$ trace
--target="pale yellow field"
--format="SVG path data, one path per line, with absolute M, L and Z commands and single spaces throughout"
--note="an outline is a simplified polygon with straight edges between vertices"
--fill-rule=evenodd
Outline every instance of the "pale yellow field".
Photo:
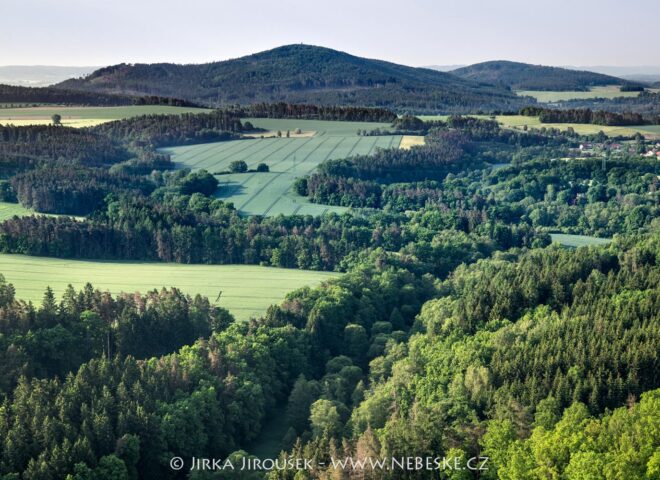
M 79 128 L 93 126 L 106 122 L 142 115 L 155 114 L 171 114 L 194 113 L 210 111 L 206 109 L 183 107 L 174 107 L 162 105 L 142 105 L 111 107 L 78 107 L 51 105 L 45 105 L 34 107 L 0 108 L 0 125 L 12 124 L 16 126 L 37 125 L 47 125 L 52 123 L 51 118 L 53 114 L 60 114 L 62 125 Z
M 409 149 L 415 146 L 421 146 L 425 144 L 425 140 L 424 136 L 410 135 L 404 135 L 401 140 L 399 147 L 401 149 Z
M 602 131 L 609 136 L 631 136 L 638 132 L 649 138 L 657 138 L 660 134 L 660 130 L 658 126 L 652 125 L 626 126 L 627 127 L 613 126 L 606 126 L 587 124 L 565 123 L 541 123 L 538 117 L 534 117 L 518 115 L 499 115 L 494 117 L 486 115 L 469 115 L 476 118 L 487 119 L 494 119 L 504 127 L 520 129 L 526 124 L 530 129 L 534 128 L 539 129 L 543 127 L 564 130 L 571 127 L 579 134 L 584 135 L 595 134 Z M 423 120 L 440 120 L 445 121 L 449 115 L 429 115 L 418 117 Z
M 110 121 L 109 119 L 93 119 L 71 118 L 62 118 L 61 124 L 68 127 L 77 128 L 92 127 Z M 28 126 L 33 125 L 49 125 L 53 123 L 50 119 L 6 119 L 0 118 L 0 125 Z
M 620 97 L 634 97 L 638 96 L 640 92 L 621 92 L 618 85 L 593 87 L 588 91 L 539 91 L 527 90 L 515 91 L 518 96 L 530 96 L 535 98 L 539 101 L 544 103 L 571 100 L 575 99 L 608 98 L 608 99 Z M 653 92 L 659 91 L 660 89 L 646 89 Z

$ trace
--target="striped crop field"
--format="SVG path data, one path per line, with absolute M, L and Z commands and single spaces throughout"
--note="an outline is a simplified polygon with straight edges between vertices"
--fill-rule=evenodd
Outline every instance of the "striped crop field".
M 357 129 L 387 128 L 387 124 L 356 122 L 341 122 L 265 119 L 248 119 L 256 126 L 272 131 L 281 130 L 284 136 L 280 138 L 257 138 L 170 148 L 162 150 L 172 155 L 172 160 L 183 168 L 204 169 L 212 173 L 226 171 L 232 161 L 244 160 L 250 169 L 254 169 L 260 162 L 269 165 L 270 172 L 217 175 L 220 185 L 217 196 L 225 201 L 232 202 L 241 214 L 271 216 L 282 214 L 304 214 L 317 215 L 330 211 L 341 212 L 347 208 L 313 204 L 291 190 L 295 179 L 310 174 L 322 161 L 372 153 L 378 148 L 398 148 L 401 142 L 401 135 L 379 136 L 357 136 Z M 299 128 L 304 132 L 314 131 L 314 135 L 286 139 L 285 130 L 293 132 Z
M 50 285 L 58 299 L 69 284 L 80 290 L 88 281 L 96 288 L 116 294 L 123 292 L 131 293 L 138 292 L 143 293 L 155 289 L 176 287 L 191 295 L 199 294 L 208 297 L 212 303 L 222 294 L 217 304 L 228 309 L 239 321 L 262 315 L 270 305 L 280 303 L 287 293 L 305 286 L 314 286 L 325 280 L 337 277 L 337 273 L 287 269 L 249 265 L 194 265 L 152 262 L 121 262 L 73 260 L 5 254 L 0 254 L 0 272 L 7 282 L 14 285 L 17 298 L 40 304 L 46 289 Z

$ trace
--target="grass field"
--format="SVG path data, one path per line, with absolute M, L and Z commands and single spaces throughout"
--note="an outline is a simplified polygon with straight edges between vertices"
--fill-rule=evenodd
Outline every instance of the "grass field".
M 0 202 L 0 222 L 5 220 L 14 216 L 21 216 L 32 215 L 35 213 L 33 210 L 26 208 L 21 205 L 16 203 Z
M 47 285 L 51 287 L 59 299 L 68 284 L 80 289 L 88 281 L 96 288 L 115 294 L 121 292 L 146 292 L 155 288 L 174 287 L 192 295 L 199 293 L 213 302 L 222 290 L 222 296 L 218 304 L 230 310 L 238 320 L 246 320 L 264 313 L 269 305 L 279 303 L 287 293 L 306 285 L 314 285 L 338 275 L 334 273 L 264 267 L 248 265 L 189 265 L 169 263 L 141 262 L 114 262 L 69 260 L 18 255 L 0 254 L 0 272 L 8 282 L 15 286 L 17 298 L 40 303 Z
M 343 207 L 333 207 L 311 203 L 291 190 L 296 178 L 309 174 L 322 162 L 328 159 L 344 158 L 352 155 L 373 153 L 376 148 L 397 148 L 401 142 L 401 136 L 356 136 L 357 129 L 387 128 L 387 124 L 356 122 L 343 122 L 267 119 L 248 119 L 255 126 L 269 130 L 294 131 L 298 129 L 317 132 L 314 136 L 303 138 L 276 138 L 250 139 L 170 148 L 165 149 L 182 168 L 205 169 L 212 173 L 226 170 L 232 161 L 244 160 L 250 168 L 255 168 L 258 163 L 266 163 L 270 168 L 270 172 L 217 175 L 220 182 L 219 198 L 233 203 L 242 214 L 250 215 L 305 214 L 317 215 L 330 211 L 340 212 L 347 209 Z
M 43 124 L 50 124 L 52 115 L 57 114 L 61 115 L 63 126 L 82 127 L 92 126 L 114 120 L 149 114 L 177 114 L 191 112 L 200 112 L 207 111 L 206 109 L 182 107 L 175 107 L 155 105 L 145 105 L 143 106 L 99 107 L 81 107 L 47 106 L 20 108 L 6 108 L 0 109 L 0 124 L 12 124 L 17 126 Z
M 494 118 L 503 126 L 510 128 L 522 128 L 525 124 L 530 128 L 535 128 L 539 129 L 543 127 L 550 128 L 557 128 L 561 130 L 565 130 L 571 127 L 579 134 L 584 135 L 595 134 L 602 131 L 607 135 L 612 137 L 621 136 L 631 136 L 638 132 L 650 138 L 655 138 L 660 136 L 660 126 L 656 125 L 650 125 L 628 126 L 623 127 L 617 126 L 606 126 L 587 124 L 565 123 L 541 123 L 538 117 L 525 116 L 519 115 L 499 115 Z M 418 117 L 424 120 L 446 120 L 448 115 L 427 115 Z M 477 118 L 490 119 L 492 116 L 482 115 L 470 115 Z
M 552 241 L 568 247 L 577 247 L 593 245 L 604 245 L 610 243 L 612 240 L 608 238 L 601 238 L 590 236 L 566 234 L 554 233 L 550 234 Z
M 630 97 L 634 97 L 638 96 L 640 92 L 621 92 L 618 86 L 607 86 L 593 87 L 588 91 L 533 91 L 529 90 L 523 91 L 515 91 L 518 96 L 530 96 L 536 98 L 539 102 L 548 103 L 577 99 L 605 98 Z M 648 89 L 651 91 L 659 91 L 660 89 Z

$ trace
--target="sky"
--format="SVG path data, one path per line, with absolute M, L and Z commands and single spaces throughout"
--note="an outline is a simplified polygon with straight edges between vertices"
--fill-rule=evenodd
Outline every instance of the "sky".
M 0 65 L 86 65 L 99 66 L 120 63 L 151 63 L 158 62 L 199 63 L 229 59 L 291 43 L 320 45 L 371 58 L 378 58 L 413 66 L 465 64 L 502 59 L 549 65 L 660 65 L 659 30 L 660 0 L 555 0 L 549 3 L 530 0 L 332 0 L 322 2 L 307 0 L 0 0 Z

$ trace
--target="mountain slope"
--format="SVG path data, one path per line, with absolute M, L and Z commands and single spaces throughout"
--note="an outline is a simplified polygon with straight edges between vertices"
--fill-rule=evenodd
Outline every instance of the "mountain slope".
M 58 84 L 62 88 L 130 94 L 172 96 L 213 105 L 242 104 L 261 102 L 279 102 L 381 106 L 403 111 L 428 112 L 453 112 L 513 110 L 528 102 L 516 97 L 504 88 L 480 85 L 472 81 L 429 69 L 409 67 L 378 60 L 365 59 L 331 49 L 300 44 L 285 46 L 237 59 L 197 65 L 159 64 L 122 64 L 100 69 L 83 79 L 72 79 Z
M 504 86 L 516 90 L 585 90 L 593 86 L 618 85 L 633 83 L 616 77 L 592 72 L 506 61 L 489 61 L 468 66 L 451 71 L 451 73 L 462 78 L 487 84 Z
M 98 91 L 88 91 L 74 90 L 50 87 L 28 87 L 0 84 L 0 104 L 39 104 L 44 103 L 48 104 L 71 105 L 102 106 L 147 105 L 163 105 L 196 107 L 194 103 L 178 99 L 154 96 L 115 94 Z

